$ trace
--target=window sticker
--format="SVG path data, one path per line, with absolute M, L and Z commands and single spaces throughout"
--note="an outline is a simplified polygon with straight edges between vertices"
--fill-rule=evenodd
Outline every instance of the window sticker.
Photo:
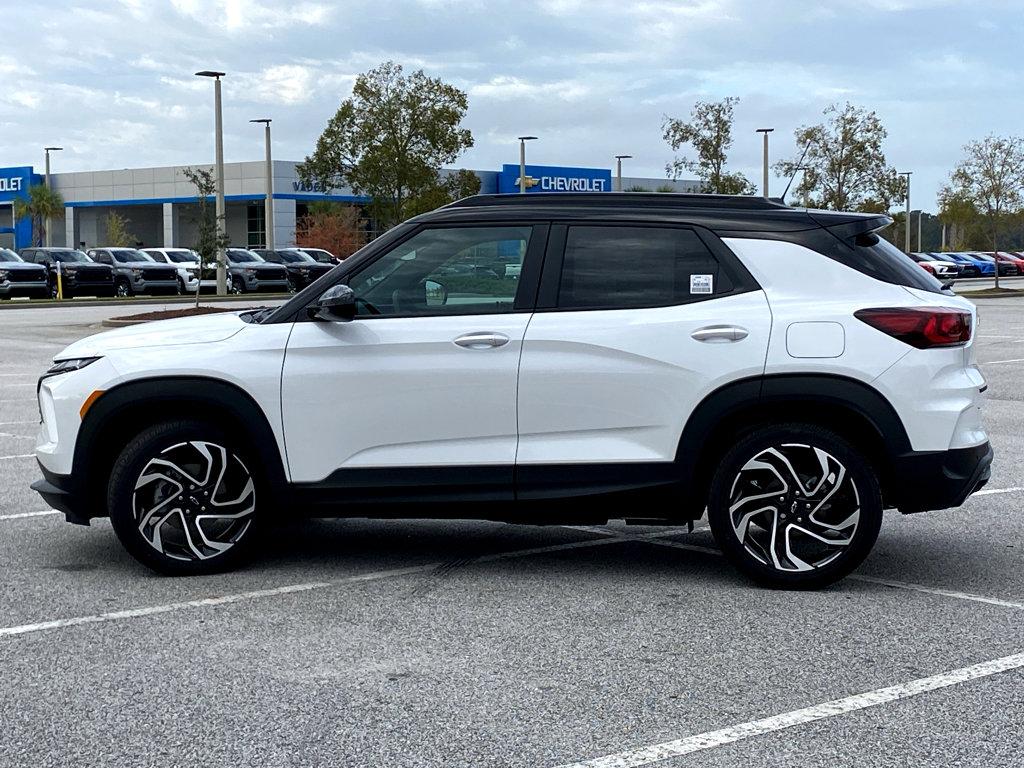
M 713 275 L 709 274 L 692 274 L 690 277 L 690 294 L 713 294 Z

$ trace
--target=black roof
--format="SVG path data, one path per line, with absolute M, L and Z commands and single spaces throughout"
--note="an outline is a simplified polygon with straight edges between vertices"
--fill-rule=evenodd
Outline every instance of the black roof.
M 635 193 L 631 192 L 569 193 L 548 193 L 475 195 L 454 202 L 417 219 L 431 221 L 469 221 L 479 218 L 483 212 L 491 219 L 526 220 L 556 217 L 577 220 L 606 220 L 627 221 L 634 219 L 647 221 L 682 222 L 708 227 L 721 233 L 736 232 L 776 232 L 797 231 L 857 223 L 857 230 L 875 230 L 892 222 L 886 215 L 827 211 L 789 207 L 780 200 L 754 196 L 677 193 Z

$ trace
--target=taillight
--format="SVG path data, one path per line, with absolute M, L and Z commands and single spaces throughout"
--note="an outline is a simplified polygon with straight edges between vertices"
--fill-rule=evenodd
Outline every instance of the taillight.
M 944 307 L 905 307 L 901 308 L 875 308 L 858 310 L 854 314 L 858 319 L 887 334 L 919 349 L 962 345 L 971 340 L 972 318 L 970 313 L 961 309 Z
M 935 275 L 936 271 L 932 265 L 925 263 L 919 263 L 921 267 L 930 273 L 930 274 Z

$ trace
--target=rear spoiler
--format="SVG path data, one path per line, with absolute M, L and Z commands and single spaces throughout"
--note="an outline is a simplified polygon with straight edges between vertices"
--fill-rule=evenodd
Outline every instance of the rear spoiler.
M 836 212 L 814 210 L 807 212 L 813 220 L 841 240 L 848 241 L 860 235 L 879 231 L 893 224 L 893 219 L 887 215 L 881 214 Z

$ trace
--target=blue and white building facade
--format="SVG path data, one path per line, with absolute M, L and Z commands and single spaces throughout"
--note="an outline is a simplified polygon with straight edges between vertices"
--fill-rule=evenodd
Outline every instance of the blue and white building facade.
M 186 168 L 212 168 L 208 165 L 191 166 L 170 166 L 51 174 L 51 184 L 65 200 L 64 216 L 52 220 L 51 243 L 57 245 L 92 247 L 105 245 L 107 216 L 113 211 L 129 221 L 128 228 L 140 247 L 190 246 L 194 243 L 198 210 L 195 190 L 184 174 Z M 226 228 L 232 245 L 255 247 L 266 243 L 264 207 L 265 203 L 265 166 L 263 161 L 225 163 Z M 368 202 L 348 189 L 315 189 L 301 183 L 293 161 L 274 161 L 273 217 L 276 243 L 279 247 L 295 243 L 295 223 L 312 201 L 331 201 L 355 204 Z M 13 199 L 25 196 L 32 185 L 42 183 L 43 177 L 31 167 L 0 168 L 0 247 L 21 248 L 31 245 L 34 237 L 30 220 L 14 221 Z M 605 192 L 614 189 L 611 169 L 526 165 L 527 193 L 575 191 Z M 481 193 L 519 192 L 519 164 L 505 164 L 500 171 L 474 171 L 481 180 Z M 698 183 L 692 180 L 672 181 L 663 179 L 623 177 L 623 189 L 641 187 L 652 190 L 669 188 L 681 192 L 696 192 Z

